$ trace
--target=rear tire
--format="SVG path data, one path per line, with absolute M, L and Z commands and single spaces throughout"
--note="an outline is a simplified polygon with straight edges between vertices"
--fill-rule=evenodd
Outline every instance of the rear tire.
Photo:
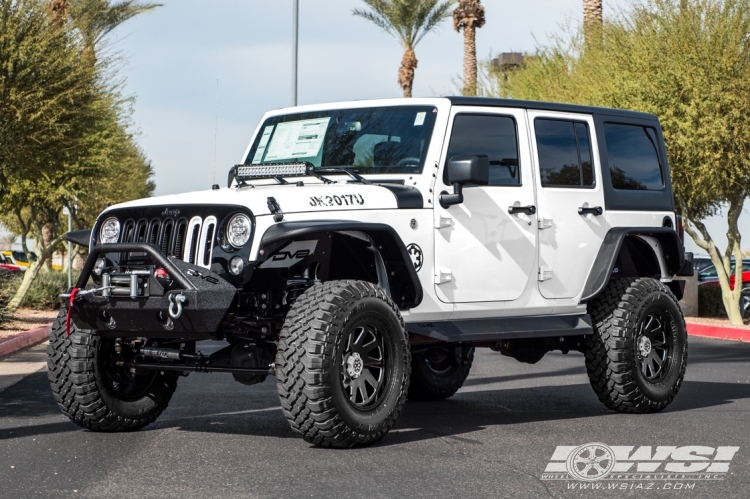
M 284 413 L 293 431 L 312 444 L 323 447 L 352 447 L 372 444 L 382 439 L 392 427 L 402 410 L 409 385 L 410 357 L 408 337 L 398 309 L 384 290 L 369 282 L 343 280 L 315 284 L 300 295 L 290 309 L 281 332 L 276 359 L 277 389 Z
M 586 339 L 586 365 L 591 385 L 601 402 L 614 411 L 629 413 L 648 413 L 660 411 L 669 405 L 677 395 L 683 381 L 687 362 L 687 335 L 684 319 L 678 301 L 669 288 L 657 280 L 649 278 L 613 279 L 602 295 L 588 307 L 594 323 L 594 333 Z
M 94 431 L 115 432 L 137 430 L 153 422 L 166 408 L 176 388 L 177 377 L 169 371 L 154 371 L 134 376 L 113 365 L 114 340 L 103 340 L 96 331 L 79 329 L 72 323 L 70 337 L 66 336 L 65 325 L 67 313 L 62 309 L 52 327 L 47 353 L 48 357 L 48 376 L 54 397 L 62 411 L 72 421 L 80 426 Z
M 413 354 L 412 361 L 411 381 L 408 393 L 408 399 L 414 401 L 426 401 L 443 400 L 452 396 L 461 388 L 469 373 L 473 362 L 474 352 L 474 347 L 456 346 L 437 346 L 423 352 Z

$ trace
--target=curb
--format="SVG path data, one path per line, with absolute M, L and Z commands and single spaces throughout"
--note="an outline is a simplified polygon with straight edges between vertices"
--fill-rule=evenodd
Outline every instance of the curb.
M 746 342 L 750 342 L 750 330 L 738 328 L 690 323 L 686 323 L 688 335 L 702 337 Z
M 47 340 L 49 335 L 52 323 L 48 325 L 33 329 L 17 335 L 0 342 L 0 359 L 25 348 Z

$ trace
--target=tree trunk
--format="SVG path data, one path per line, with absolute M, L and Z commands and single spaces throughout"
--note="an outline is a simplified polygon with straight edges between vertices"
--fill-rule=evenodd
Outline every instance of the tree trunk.
M 722 300 L 728 317 L 732 325 L 743 325 L 743 318 L 739 308 L 742 289 L 742 263 L 741 240 L 738 228 L 738 219 L 742 211 L 744 196 L 737 196 L 739 198 L 731 201 L 727 215 L 728 232 L 727 230 L 728 247 L 723 258 L 711 237 L 705 226 L 702 222 L 690 219 L 683 207 L 683 215 L 685 215 L 685 230 L 700 248 L 707 252 L 715 266 L 722 294 Z M 730 286 L 730 258 L 733 254 L 735 261 L 735 283 L 733 290 Z
M 398 74 L 398 82 L 402 89 L 405 98 L 412 98 L 412 90 L 415 73 L 418 63 L 415 53 L 413 49 L 406 49 L 403 56 Z
M 34 262 L 30 262 L 30 266 L 24 273 L 23 279 L 20 286 L 6 308 L 6 313 L 13 313 L 21 306 L 33 282 L 54 250 L 54 247 L 63 240 L 63 235 L 56 239 L 43 251 L 38 255 L 38 259 Z
M 603 0 L 583 0 L 583 18 L 585 42 L 588 45 L 595 43 L 601 38 L 601 32 L 603 24 Z
M 464 27 L 464 59 L 463 63 L 464 83 L 463 94 L 469 96 L 476 96 L 477 92 L 477 73 L 476 40 L 476 28 L 472 25 L 468 25 Z

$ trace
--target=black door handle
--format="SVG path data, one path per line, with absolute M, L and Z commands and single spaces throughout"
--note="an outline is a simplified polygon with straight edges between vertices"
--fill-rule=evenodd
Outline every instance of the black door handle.
M 533 204 L 528 206 L 510 206 L 508 209 L 508 213 L 511 214 L 525 213 L 527 215 L 532 215 L 536 213 L 536 208 Z
M 603 214 L 603 210 L 601 206 L 598 206 L 594 207 L 579 207 L 578 210 L 578 214 L 581 215 L 585 215 L 592 214 L 596 216 L 600 216 Z

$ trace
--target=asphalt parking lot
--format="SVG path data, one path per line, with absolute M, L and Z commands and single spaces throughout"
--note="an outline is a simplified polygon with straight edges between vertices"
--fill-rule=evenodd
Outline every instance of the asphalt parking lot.
M 275 391 L 275 378 L 250 388 L 233 382 L 230 375 L 193 375 L 181 379 L 170 407 L 155 424 L 137 433 L 99 434 L 81 430 L 61 416 L 50 394 L 44 372 L 33 373 L 0 392 L 0 498 L 50 497 L 120 498 L 387 497 L 697 497 L 747 498 L 750 494 L 750 344 L 691 338 L 686 380 L 677 401 L 661 414 L 625 416 L 604 410 L 589 387 L 581 354 L 550 354 L 537 365 L 522 364 L 485 349 L 478 351 L 472 373 L 461 391 L 450 400 L 436 403 L 408 403 L 394 430 L 376 447 L 350 450 L 317 449 L 294 437 L 281 413 Z M 596 441 L 613 446 L 739 446 L 726 474 L 719 480 L 648 480 L 613 482 L 617 490 L 578 488 L 582 482 L 541 479 L 556 446 L 575 446 Z

